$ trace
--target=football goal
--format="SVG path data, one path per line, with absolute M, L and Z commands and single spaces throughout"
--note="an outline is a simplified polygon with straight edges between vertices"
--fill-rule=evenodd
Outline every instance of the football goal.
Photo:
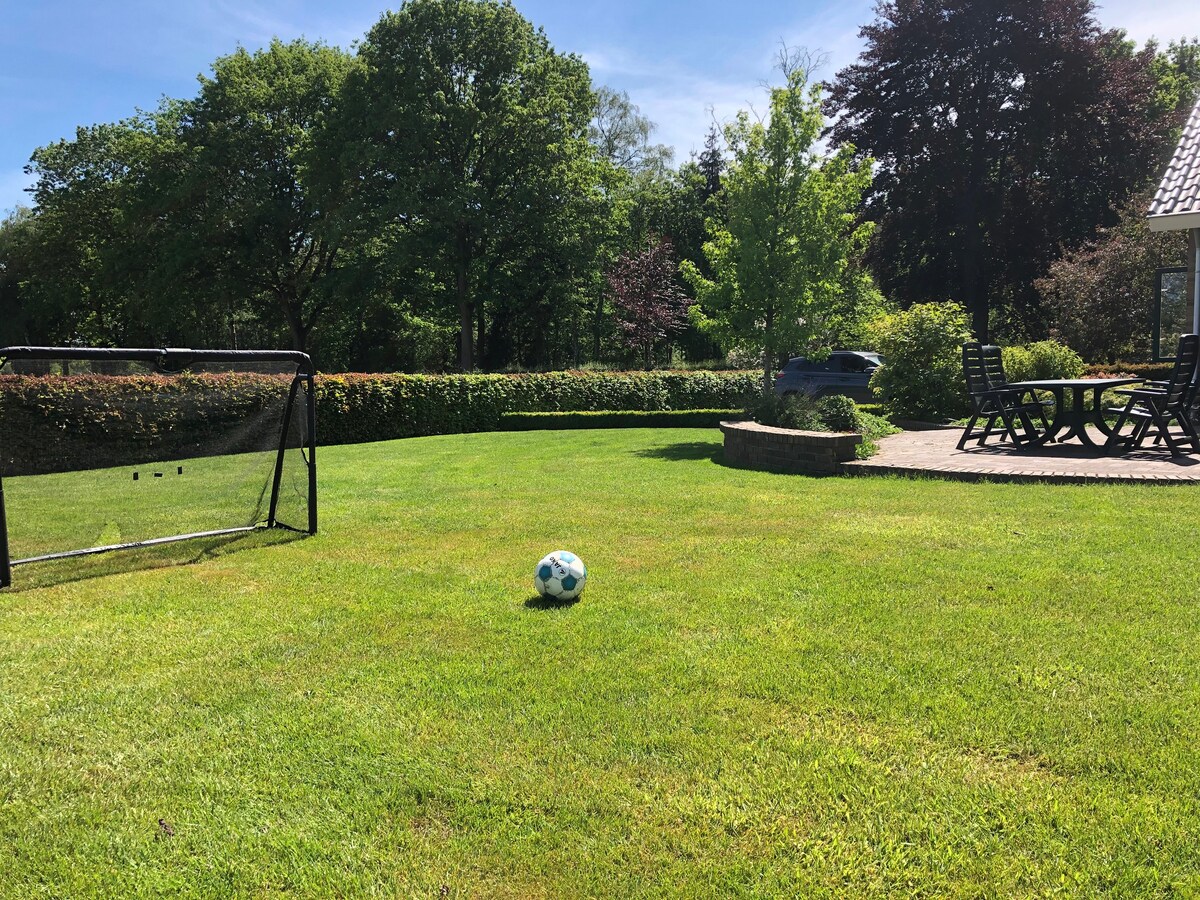
M 286 351 L 9 347 L 0 349 L 0 588 L 11 585 L 14 568 L 125 550 L 153 554 L 159 545 L 203 539 L 236 540 L 238 535 L 274 529 L 311 534 L 317 531 L 317 508 L 314 367 L 305 353 Z

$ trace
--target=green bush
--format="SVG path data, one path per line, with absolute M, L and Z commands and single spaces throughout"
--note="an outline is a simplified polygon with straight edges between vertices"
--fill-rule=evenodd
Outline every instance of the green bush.
M 1174 362 L 1135 363 L 1120 361 L 1112 363 L 1096 363 L 1088 364 L 1085 368 L 1085 377 L 1102 377 L 1128 375 L 1139 377 L 1148 380 L 1167 380 L 1171 375 L 1174 368 Z
M 874 343 L 886 362 L 876 370 L 871 381 L 872 390 L 882 399 L 891 414 L 907 418 L 934 421 L 958 417 L 967 410 L 967 397 L 962 368 L 961 347 L 972 338 L 964 308 L 955 303 L 916 304 L 908 310 L 887 315 L 876 321 L 872 327 Z
M 818 403 L 818 410 L 821 419 L 829 431 L 842 432 L 855 432 L 860 430 L 862 422 L 862 414 L 857 405 L 850 397 L 835 394 L 823 397 Z
M 413 436 L 493 430 L 500 427 L 502 415 L 513 412 L 735 410 L 760 391 L 758 372 L 672 372 L 609 373 L 556 372 L 521 375 L 451 375 L 445 376 L 344 374 L 319 376 L 316 383 L 318 441 L 325 445 L 374 441 Z M 8 441 L 0 464 L 8 474 L 37 470 L 44 465 L 120 465 L 145 459 L 173 458 L 191 446 L 240 433 L 236 426 L 251 416 L 278 416 L 281 392 L 279 376 L 235 373 L 187 376 L 0 376 L 0 424 L 32 436 L 22 446 L 56 448 L 54 454 L 17 460 Z M 151 421 L 167 426 L 148 440 L 144 423 Z M 258 437 L 269 432 L 255 428 Z
M 1052 340 L 1046 340 L 1023 346 L 1006 347 L 1001 350 L 1006 378 L 1012 382 L 1053 379 L 1074 379 L 1083 376 L 1086 366 L 1079 354 L 1067 346 Z

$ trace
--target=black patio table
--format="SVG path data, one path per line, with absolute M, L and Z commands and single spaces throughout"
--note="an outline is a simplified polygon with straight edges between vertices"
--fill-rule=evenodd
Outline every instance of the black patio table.
M 1097 444 L 1087 432 L 1087 425 L 1094 425 L 1106 438 L 1112 435 L 1113 431 L 1104 420 L 1101 398 L 1104 391 L 1115 388 L 1144 382 L 1144 378 L 1130 377 L 1083 379 L 1053 379 L 1008 383 L 1004 390 L 1038 390 L 1051 392 L 1055 398 L 1055 414 L 1047 431 L 1029 443 L 1026 447 L 1039 446 L 1051 441 L 1064 441 L 1077 437 L 1083 444 L 1101 450 L 1103 444 Z M 1092 411 L 1085 410 L 1084 399 L 1088 390 L 1093 392 Z M 1064 401 L 1067 390 L 1072 391 L 1072 401 L 1069 409 Z M 1066 432 L 1060 436 L 1059 432 L 1065 428 Z

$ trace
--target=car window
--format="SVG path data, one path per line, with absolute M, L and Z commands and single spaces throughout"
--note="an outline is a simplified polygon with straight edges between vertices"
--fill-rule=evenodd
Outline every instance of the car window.
M 845 372 L 854 373 L 863 373 L 873 364 L 865 358 L 855 354 L 848 354 L 841 357 L 841 370 Z
M 796 358 L 789 360 L 785 367 L 788 371 L 807 371 L 810 369 L 810 365 L 805 358 Z

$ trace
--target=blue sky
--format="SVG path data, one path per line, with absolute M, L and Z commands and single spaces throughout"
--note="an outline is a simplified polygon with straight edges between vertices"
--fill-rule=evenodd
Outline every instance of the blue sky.
M 297 0 L 48 0 L 0 0 L 0 212 L 28 202 L 23 167 L 35 147 L 72 135 L 76 126 L 118 120 L 141 108 L 154 108 L 161 96 L 192 97 L 196 78 L 214 59 L 241 46 L 257 49 L 275 36 L 287 39 L 302 36 L 348 47 L 368 29 L 391 4 L 356 0 L 330 4 Z M 739 108 L 762 103 L 762 83 L 772 77 L 773 58 L 781 42 L 829 53 L 828 74 L 855 58 L 859 45 L 857 29 L 871 18 L 872 0 L 590 0 L 516 0 L 517 8 L 546 31 L 556 49 L 578 53 L 588 61 L 595 81 L 628 91 L 632 99 L 660 127 L 655 139 L 674 146 L 679 160 L 700 149 L 711 118 L 727 119 Z M 1100 6 L 1101 23 L 1123 28 L 1141 42 L 1153 35 L 1165 39 L 1200 33 L 1195 0 L 1112 0 Z

